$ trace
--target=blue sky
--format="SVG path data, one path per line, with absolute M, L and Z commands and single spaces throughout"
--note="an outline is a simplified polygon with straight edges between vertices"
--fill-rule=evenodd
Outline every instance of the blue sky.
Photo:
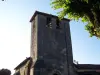
M 19 63 L 25 59 L 25 58 L 30 56 L 30 45 L 31 27 L 31 23 L 29 21 L 31 17 L 35 11 L 36 10 L 43 12 L 45 12 L 51 14 L 56 15 L 57 11 L 53 10 L 50 5 L 50 0 L 5 0 L 4 2 L 0 1 L 0 61 L 0 69 L 3 68 L 7 68 L 14 72 L 14 70 L 13 70 Z M 89 35 L 89 34 L 84 28 L 85 23 L 84 25 L 82 22 L 76 22 L 72 20 L 70 23 L 71 34 L 73 50 L 73 58 L 79 62 L 79 63 L 96 64 L 100 64 L 100 59 L 99 61 L 100 55 L 100 50 L 99 46 L 100 44 L 100 40 L 99 40 L 95 37 L 90 38 Z

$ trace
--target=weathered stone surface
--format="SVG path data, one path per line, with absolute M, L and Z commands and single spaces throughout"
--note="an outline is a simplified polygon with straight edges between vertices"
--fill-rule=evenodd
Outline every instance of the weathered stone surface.
M 73 70 L 73 64 L 72 66 L 73 62 L 72 49 L 70 33 L 69 21 L 65 20 L 61 20 L 59 24 L 60 28 L 58 30 L 57 27 L 57 23 L 56 25 L 57 18 L 51 17 L 51 22 L 50 26 L 49 24 L 48 26 L 46 22 L 47 21 L 47 17 L 50 17 L 49 15 L 47 16 L 46 14 L 46 16 L 41 14 L 37 14 L 32 22 L 32 33 L 31 42 L 32 40 L 31 45 L 31 56 L 35 62 L 33 69 L 34 67 L 34 75 L 40 74 L 43 75 L 43 74 L 46 75 L 51 75 L 51 72 L 53 75 L 54 70 L 57 70 L 57 73 L 59 70 L 59 74 L 66 75 L 72 75 L 74 71 Z M 41 62 L 41 66 L 42 65 L 45 64 L 44 68 L 40 67 L 40 68 L 35 67 L 35 64 L 40 61 L 37 60 L 41 60 L 40 59 L 44 61 L 44 63 L 42 64 Z

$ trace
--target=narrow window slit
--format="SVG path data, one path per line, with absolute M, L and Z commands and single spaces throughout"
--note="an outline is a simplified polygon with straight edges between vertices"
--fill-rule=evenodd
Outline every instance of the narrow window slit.
M 61 29 L 60 26 L 60 20 L 58 19 L 56 19 L 56 29 Z
M 51 27 L 51 21 L 52 23 L 51 17 L 47 17 L 46 25 L 47 27 Z

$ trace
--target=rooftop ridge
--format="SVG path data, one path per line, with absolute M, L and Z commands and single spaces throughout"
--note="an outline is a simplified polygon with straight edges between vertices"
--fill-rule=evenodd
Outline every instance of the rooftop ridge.
M 33 15 L 30 20 L 31 23 L 37 14 L 41 14 L 46 16 L 50 16 L 53 17 L 58 18 L 58 16 L 46 13 L 38 11 L 35 11 Z M 65 20 L 70 21 L 70 19 L 64 18 L 61 20 Z

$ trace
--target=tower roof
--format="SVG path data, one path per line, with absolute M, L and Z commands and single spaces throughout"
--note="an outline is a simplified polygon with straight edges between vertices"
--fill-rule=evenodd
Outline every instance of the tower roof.
M 50 16 L 56 18 L 57 18 L 59 17 L 51 14 L 50 14 L 38 11 L 35 11 L 35 12 L 31 19 L 30 18 L 30 22 L 32 22 L 37 14 L 40 14 L 46 16 Z M 70 19 L 64 18 L 62 19 L 65 20 L 70 21 Z

